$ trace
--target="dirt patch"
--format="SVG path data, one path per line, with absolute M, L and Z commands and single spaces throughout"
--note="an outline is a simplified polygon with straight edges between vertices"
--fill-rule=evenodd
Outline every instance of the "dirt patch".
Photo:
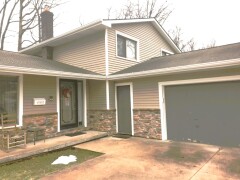
M 225 148 L 227 149 L 222 148 L 211 161 L 210 161 L 205 169 L 205 172 L 219 175 L 219 176 L 231 178 L 236 179 L 240 179 L 240 154 L 239 149 L 229 148 Z
M 239 176 L 240 178 L 240 159 L 235 159 L 231 161 L 230 162 L 230 163 L 228 167 L 228 170 L 229 172 Z
M 198 147 L 199 148 L 184 147 L 182 144 L 178 143 L 174 143 L 169 146 L 167 150 L 161 153 L 157 152 L 154 153 L 155 159 L 159 161 L 165 160 L 169 162 L 176 163 L 183 165 L 188 165 L 193 163 L 197 163 L 207 160 L 206 153 L 202 148 Z

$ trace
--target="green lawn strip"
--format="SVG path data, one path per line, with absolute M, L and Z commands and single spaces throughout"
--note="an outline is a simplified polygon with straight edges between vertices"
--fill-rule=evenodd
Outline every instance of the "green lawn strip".
M 46 153 L 40 155 L 17 161 L 16 161 L 12 163 L 0 165 L 0 179 L 15 179 L 13 180 L 22 179 L 37 179 L 44 176 L 45 175 L 65 168 L 81 163 L 85 161 L 101 155 L 104 153 L 101 153 L 97 152 L 76 148 L 70 147 L 72 148 L 68 148 L 55 151 Z M 51 163 L 59 157 L 62 156 L 68 156 L 70 155 L 74 155 L 78 158 L 76 162 L 72 162 L 67 165 L 60 164 L 56 165 L 51 165 Z

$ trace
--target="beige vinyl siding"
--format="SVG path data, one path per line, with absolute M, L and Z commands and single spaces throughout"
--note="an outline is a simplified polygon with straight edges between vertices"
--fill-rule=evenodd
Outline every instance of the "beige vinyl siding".
M 97 73 L 104 74 L 105 74 L 105 31 L 101 31 L 101 32 L 95 34 L 84 38 L 78 39 L 69 43 L 59 46 L 55 47 L 54 50 L 53 55 L 53 59 L 57 61 L 75 66 L 89 70 Z
M 139 23 L 123 24 L 113 25 L 113 28 L 108 31 L 109 32 L 109 36 L 108 40 L 109 44 L 109 70 L 110 74 L 115 72 L 131 66 L 137 64 L 137 62 L 131 60 L 127 60 L 122 58 L 116 57 L 116 31 L 123 33 L 139 40 L 139 60 L 140 62 L 161 55 L 161 49 L 164 49 L 171 52 L 175 53 L 175 52 L 170 46 L 162 37 L 159 32 L 155 29 L 151 23 L 148 22 L 144 23 Z
M 106 109 L 106 82 L 104 81 L 91 80 L 87 80 L 87 84 L 88 98 L 88 109 L 91 110 L 102 110 Z
M 41 76 L 29 75 L 24 75 L 23 78 L 23 113 L 24 115 L 37 114 L 52 113 L 56 113 L 56 77 Z M 46 105 L 40 106 L 34 106 L 33 103 L 33 98 L 45 98 L 46 100 Z M 53 96 L 53 101 L 49 101 L 49 96 Z
M 203 78 L 217 77 L 226 76 L 240 75 L 240 68 L 230 68 L 232 69 L 206 71 L 190 73 L 179 74 L 173 75 L 161 76 L 149 77 L 133 79 L 123 81 L 119 81 L 116 83 L 130 82 L 134 83 L 133 84 L 133 99 L 134 109 L 154 109 L 159 108 L 159 101 L 158 82 L 185 80 Z

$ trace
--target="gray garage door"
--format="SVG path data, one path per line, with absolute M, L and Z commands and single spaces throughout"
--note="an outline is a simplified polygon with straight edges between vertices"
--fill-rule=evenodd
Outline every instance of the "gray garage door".
M 226 146 L 239 146 L 240 142 L 240 84 L 239 80 L 234 82 L 226 82 L 214 83 L 168 86 L 165 87 L 166 113 L 168 139 L 172 140 L 189 141 Z

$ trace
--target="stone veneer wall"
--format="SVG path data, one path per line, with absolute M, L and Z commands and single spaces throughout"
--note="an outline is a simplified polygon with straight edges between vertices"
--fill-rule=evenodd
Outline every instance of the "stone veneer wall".
M 60 133 L 57 132 L 57 113 L 43 114 L 31 115 L 27 115 L 23 116 L 23 126 L 26 127 L 33 125 L 38 125 L 38 126 L 46 128 L 46 136 L 47 138 L 56 136 L 67 133 L 67 132 L 71 131 L 88 130 L 92 130 L 108 132 L 109 136 L 116 133 L 116 110 L 88 110 L 87 112 L 88 124 L 88 128 L 81 127 L 75 128 L 71 130 L 64 130 Z M 142 137 L 146 138 L 161 139 L 161 132 L 160 113 L 160 109 L 133 109 L 134 129 L 134 136 Z
M 161 129 L 160 114 L 160 110 L 158 109 L 135 109 L 133 110 L 134 128 L 134 136 L 137 136 L 146 138 L 161 139 Z
M 37 126 L 46 128 L 46 137 L 51 137 L 56 136 L 57 132 L 57 128 L 58 122 L 57 117 L 57 113 L 47 113 L 49 114 L 44 114 L 28 115 L 24 115 L 23 118 L 23 125 L 24 127 L 28 127 L 33 125 L 37 125 Z
M 88 125 L 87 125 L 90 130 L 92 130 L 108 132 L 109 135 L 115 134 L 116 132 L 116 110 L 88 110 L 87 113 Z

